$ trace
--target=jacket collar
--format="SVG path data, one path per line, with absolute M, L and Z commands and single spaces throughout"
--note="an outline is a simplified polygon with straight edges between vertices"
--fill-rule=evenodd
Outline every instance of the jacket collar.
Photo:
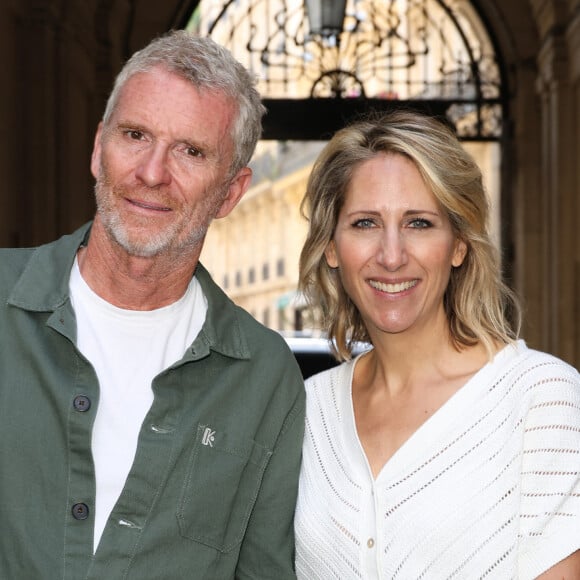
M 70 273 L 78 248 L 89 238 L 91 222 L 83 226 L 72 234 L 64 236 L 53 242 L 39 247 L 34 250 L 24 270 L 16 284 L 9 298 L 8 303 L 26 310 L 38 312 L 52 312 L 69 301 L 69 283 Z
M 70 235 L 66 235 L 55 241 L 34 249 L 28 263 L 12 291 L 8 300 L 9 304 L 33 312 L 54 312 L 70 303 L 69 286 L 70 273 L 78 248 L 88 242 L 92 222 L 89 222 Z M 244 314 L 224 293 L 215 283 L 203 265 L 199 263 L 195 273 L 208 303 L 208 308 L 204 324 L 198 336 L 192 345 L 189 355 L 198 358 L 208 355 L 210 349 L 230 357 L 245 359 L 250 357 L 249 342 L 243 329 L 241 319 Z

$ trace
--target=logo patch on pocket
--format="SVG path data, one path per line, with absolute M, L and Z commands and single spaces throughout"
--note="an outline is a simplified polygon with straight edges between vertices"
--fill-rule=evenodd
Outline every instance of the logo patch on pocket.
M 201 441 L 204 446 L 208 446 L 213 447 L 213 445 L 215 438 L 215 430 L 213 430 L 209 427 L 206 427 L 203 434 L 202 439 L 202 441 Z

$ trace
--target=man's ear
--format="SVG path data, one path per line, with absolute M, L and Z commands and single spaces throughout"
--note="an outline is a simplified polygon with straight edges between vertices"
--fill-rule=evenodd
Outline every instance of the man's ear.
M 249 187 L 251 182 L 252 174 L 252 170 L 248 167 L 243 167 L 234 177 L 229 184 L 227 194 L 222 203 L 215 217 L 220 218 L 226 217 L 233 210 Z
M 95 133 L 93 149 L 91 157 L 90 167 L 93 177 L 97 178 L 100 172 L 101 162 L 101 141 L 103 126 L 104 123 L 100 122 Z

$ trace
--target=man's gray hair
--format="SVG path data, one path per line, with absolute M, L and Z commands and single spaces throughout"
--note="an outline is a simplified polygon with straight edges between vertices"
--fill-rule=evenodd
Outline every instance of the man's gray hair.
M 102 121 L 106 126 L 117 105 L 120 93 L 127 80 L 135 74 L 147 72 L 156 67 L 161 67 L 191 83 L 198 89 L 222 93 L 236 104 L 238 109 L 231 135 L 233 142 L 233 158 L 229 174 L 232 176 L 249 163 L 262 132 L 262 116 L 266 112 L 256 88 L 256 78 L 225 49 L 210 38 L 196 36 L 184 30 L 175 30 L 155 39 L 143 49 L 134 53 L 117 76 L 111 93 L 108 99 Z

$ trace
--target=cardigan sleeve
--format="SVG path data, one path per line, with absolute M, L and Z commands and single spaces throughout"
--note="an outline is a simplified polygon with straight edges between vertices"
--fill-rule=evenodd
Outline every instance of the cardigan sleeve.
M 580 548 L 580 375 L 576 369 L 549 355 L 537 358 L 521 379 L 529 382 L 530 403 L 525 420 L 521 475 L 521 498 L 519 544 L 519 565 L 518 578 L 524 579 L 536 577 Z

